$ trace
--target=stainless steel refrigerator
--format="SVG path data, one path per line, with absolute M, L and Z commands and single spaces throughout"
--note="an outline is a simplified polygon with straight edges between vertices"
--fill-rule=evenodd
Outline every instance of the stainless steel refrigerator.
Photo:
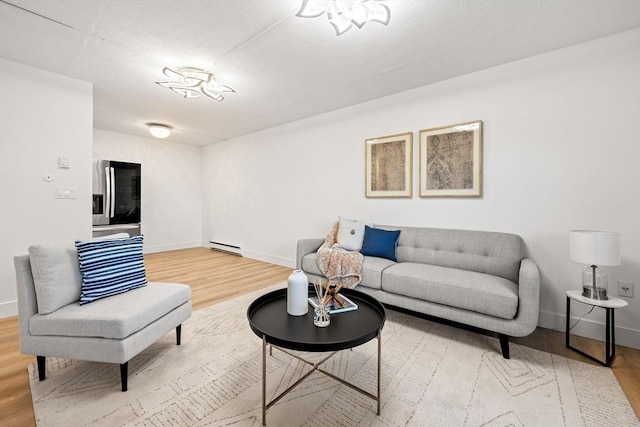
M 111 234 L 125 232 L 132 236 L 141 235 L 141 164 L 106 160 L 99 160 L 93 159 L 93 236 L 98 237 Z

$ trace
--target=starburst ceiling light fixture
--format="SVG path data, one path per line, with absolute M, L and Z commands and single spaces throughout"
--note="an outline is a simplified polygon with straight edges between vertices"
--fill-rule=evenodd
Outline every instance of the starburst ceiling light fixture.
M 228 86 L 220 84 L 214 79 L 212 74 L 197 68 L 182 68 L 175 70 L 165 66 L 162 73 L 174 81 L 156 82 L 159 85 L 170 89 L 188 99 L 194 99 L 198 98 L 203 94 L 215 100 L 220 101 L 224 99 L 223 93 L 227 92 L 231 92 L 235 93 L 235 90 Z
M 368 22 L 375 22 L 380 23 L 386 26 L 389 23 L 391 14 L 390 9 L 379 0 L 303 0 L 301 7 L 296 16 L 307 18 L 313 18 L 318 17 L 326 12 L 329 22 L 334 28 L 338 36 L 342 35 L 354 26 L 360 29 Z

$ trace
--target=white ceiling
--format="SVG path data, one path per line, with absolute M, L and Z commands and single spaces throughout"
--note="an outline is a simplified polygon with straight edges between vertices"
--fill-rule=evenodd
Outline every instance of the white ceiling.
M 312 19 L 295 17 L 302 0 L 0 0 L 0 57 L 94 83 L 94 128 L 148 137 L 145 122 L 164 122 L 175 127 L 169 141 L 205 145 L 512 61 L 635 28 L 640 26 L 640 0 L 389 0 L 385 2 L 392 11 L 389 27 L 372 22 L 338 37 L 324 16 Z M 203 97 L 191 101 L 153 82 L 169 80 L 162 74 L 163 67 L 200 67 L 214 73 L 217 80 L 236 89 L 219 102 Z

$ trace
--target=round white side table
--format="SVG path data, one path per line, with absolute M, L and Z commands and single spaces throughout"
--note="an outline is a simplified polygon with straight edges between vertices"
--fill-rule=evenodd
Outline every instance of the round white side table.
M 597 300 L 588 298 L 583 296 L 581 290 L 571 290 L 566 292 L 566 347 L 571 349 L 594 361 L 603 365 L 609 367 L 615 356 L 615 331 L 614 310 L 628 305 L 628 303 L 622 299 L 610 296 L 608 300 Z M 604 362 L 570 345 L 570 303 L 572 299 L 584 304 L 600 307 L 606 310 L 605 357 Z

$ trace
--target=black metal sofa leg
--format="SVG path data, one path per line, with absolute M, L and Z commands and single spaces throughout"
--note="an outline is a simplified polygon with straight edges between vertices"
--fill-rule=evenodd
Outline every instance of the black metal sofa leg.
M 499 338 L 502 352 L 503 358 L 508 359 L 510 359 L 509 346 L 509 335 L 499 334 Z
M 181 345 L 181 324 L 176 327 L 176 337 L 177 345 Z
M 37 365 L 38 371 L 39 381 L 43 381 L 46 377 L 46 362 L 45 364 L 46 359 L 45 356 L 37 356 Z
M 126 392 L 128 387 L 127 381 L 128 379 L 128 362 L 124 362 L 126 363 L 120 364 L 120 371 L 122 387 L 122 392 Z

